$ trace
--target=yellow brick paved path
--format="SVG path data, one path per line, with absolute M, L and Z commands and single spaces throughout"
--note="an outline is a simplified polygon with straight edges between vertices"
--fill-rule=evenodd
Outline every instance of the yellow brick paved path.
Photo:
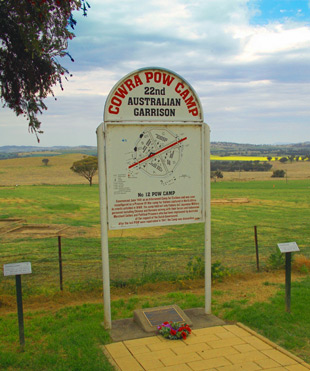
M 117 370 L 132 371 L 152 370 L 196 371 L 200 370 L 217 371 L 230 371 L 243 370 L 247 371 L 262 370 L 277 371 L 284 370 L 295 371 L 310 370 L 310 366 L 300 359 L 241 324 L 210 327 L 193 330 L 191 335 L 185 340 L 167 340 L 160 336 L 156 336 L 119 342 L 106 345 L 103 350 Z

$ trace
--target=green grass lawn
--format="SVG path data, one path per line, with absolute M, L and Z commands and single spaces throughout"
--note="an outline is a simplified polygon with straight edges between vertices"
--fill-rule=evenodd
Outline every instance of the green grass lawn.
M 254 271 L 256 267 L 253 225 L 257 225 L 261 269 L 266 268 L 269 256 L 277 249 L 277 243 L 296 241 L 303 255 L 310 258 L 310 237 L 308 231 L 308 209 L 310 202 L 310 180 L 292 181 L 279 180 L 273 181 L 239 182 L 222 182 L 212 183 L 212 199 L 248 198 L 249 202 L 244 204 L 212 204 L 212 262 L 218 261 L 224 266 L 235 272 Z M 62 239 L 62 252 L 65 289 L 70 291 L 101 286 L 101 250 L 99 237 L 92 237 L 92 228 L 100 229 L 98 187 L 85 185 L 64 185 L 62 186 L 25 186 L 0 188 L 1 218 L 23 218 L 29 223 L 60 224 L 83 229 L 83 233 L 78 233 Z M 177 280 L 188 275 L 190 259 L 203 257 L 204 249 L 204 227 L 201 223 L 175 226 L 153 228 L 151 233 L 144 238 L 143 229 L 136 229 L 131 235 L 124 237 L 122 233 L 109 239 L 111 281 L 117 285 L 122 286 L 130 281 L 139 284 L 156 280 Z M 7 235 L 0 235 L 2 262 L 7 263 L 21 261 L 32 261 L 33 274 L 25 279 L 25 292 L 30 294 L 58 290 L 58 253 L 57 238 L 36 238 Z M 0 276 L 0 292 L 11 293 L 14 289 L 14 281 Z
M 0 368 L 10 370 L 112 370 L 100 349 L 100 345 L 110 342 L 109 333 L 100 326 L 103 316 L 103 309 L 101 304 L 83 304 L 85 305 L 64 308 L 51 313 L 46 311 L 26 312 L 25 317 L 25 345 L 24 352 L 21 352 L 18 341 L 18 327 L 16 314 L 5 315 L 0 318 Z M 249 305 L 246 300 L 230 301 L 218 304 L 216 299 L 221 293 L 217 292 L 213 301 L 214 314 L 220 314 L 225 319 L 242 322 L 310 363 L 310 324 L 309 317 L 310 295 L 310 275 L 303 280 L 292 285 L 292 300 L 291 313 L 285 313 L 284 288 L 280 288 L 279 292 L 268 302 Z M 175 303 L 184 309 L 204 306 L 204 295 L 196 295 L 179 291 L 160 296 L 134 296 L 129 298 L 112 301 L 112 314 L 115 319 L 132 317 L 133 309 L 151 307 Z
M 6 187 L 0 188 L 1 218 L 8 218 L 10 217 L 26 219 L 28 223 L 39 223 L 66 224 L 70 226 L 91 226 L 99 223 L 99 194 L 97 185 L 90 187 L 86 185 L 38 186 L 32 186 Z
M 19 344 L 17 315 L 5 315 L 0 320 L 0 369 L 5 370 L 96 370 L 113 370 L 103 354 L 99 346 L 109 342 L 109 334 L 101 327 L 102 315 L 102 307 L 98 305 L 87 304 L 77 307 L 70 307 L 59 310 L 55 313 L 45 312 L 27 312 L 24 319 L 25 327 L 25 346 L 22 352 Z
M 233 272 L 253 272 L 256 268 L 253 226 L 257 225 L 261 268 L 267 269 L 268 259 L 280 242 L 296 241 L 303 255 L 310 258 L 309 214 L 310 194 L 310 180 L 290 181 L 286 184 L 285 180 L 249 182 L 222 182 L 212 183 L 212 199 L 248 198 L 250 202 L 243 204 L 212 204 L 212 259 Z M 65 292 L 83 292 L 101 288 L 102 283 L 100 238 L 92 235 L 92 231 L 100 227 L 98 186 L 77 185 L 0 187 L 0 202 L 1 218 L 22 218 L 29 223 L 70 225 L 78 233 L 62 239 L 64 286 Z M 103 316 L 102 305 L 87 304 L 80 307 L 66 308 L 52 312 L 27 312 L 25 316 L 26 345 L 25 352 L 18 352 L 18 331 L 16 314 L 5 315 L 0 318 L 0 368 L 12 370 L 18 369 L 41 370 L 47 369 L 64 370 L 108 370 L 109 366 L 98 346 L 110 340 L 108 334 L 100 326 Z M 138 229 L 129 235 L 113 235 L 109 240 L 111 280 L 113 285 L 120 287 L 129 285 L 134 289 L 137 285 L 162 280 L 181 282 L 193 268 L 189 266 L 190 259 L 203 257 L 204 247 L 204 228 L 202 224 L 157 227 L 147 234 L 143 229 Z M 309 277 L 304 282 L 292 284 L 292 314 L 285 314 L 283 290 L 269 302 L 250 305 L 245 299 L 235 302 L 217 303 L 215 298 L 213 304 L 214 311 L 223 317 L 243 322 L 310 362 L 309 337 Z M 0 238 L 1 250 L 1 264 L 23 261 L 31 261 L 33 274 L 23 276 L 23 294 L 25 298 L 37 295 L 52 296 L 59 291 L 57 238 L 34 238 L 2 234 Z M 112 303 L 112 319 L 131 317 L 133 309 L 174 303 L 186 308 L 204 305 L 204 298 L 197 295 L 173 292 L 162 297 L 133 297 L 129 299 L 120 299 Z M 0 275 L 0 296 L 7 295 L 15 300 L 15 279 Z
M 291 294 L 291 313 L 285 312 L 285 287 L 283 286 L 273 298 L 268 302 L 261 302 L 250 305 L 247 304 L 247 300 L 232 301 L 219 306 L 216 311 L 220 312 L 224 319 L 242 322 L 263 335 L 302 358 L 310 364 L 310 314 L 309 310 L 310 304 L 310 276 L 308 275 L 303 281 L 292 283 Z M 217 307 L 215 298 L 214 306 Z

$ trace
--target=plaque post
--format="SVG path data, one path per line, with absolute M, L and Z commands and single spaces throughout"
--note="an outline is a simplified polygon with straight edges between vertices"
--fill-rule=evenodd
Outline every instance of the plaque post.
M 286 312 L 290 313 L 291 311 L 291 252 L 288 252 L 286 253 L 285 254 L 285 294 L 286 292 L 285 298 L 286 308 Z

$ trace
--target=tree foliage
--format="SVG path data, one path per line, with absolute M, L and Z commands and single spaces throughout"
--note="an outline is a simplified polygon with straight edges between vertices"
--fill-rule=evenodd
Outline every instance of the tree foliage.
M 282 159 L 281 157 L 279 161 L 282 163 L 286 163 L 288 160 L 288 158 L 286 157 L 282 157 Z
M 227 172 L 244 171 L 268 171 L 272 168 L 272 164 L 265 162 L 261 163 L 258 161 L 221 161 L 215 160 L 217 161 L 211 161 L 211 171 L 214 171 L 218 170 Z
M 43 160 L 42 158 L 42 162 L 46 167 L 48 165 L 49 159 L 48 158 L 44 158 Z
M 220 179 L 224 177 L 222 172 L 219 170 L 214 170 L 216 171 L 211 171 L 210 176 L 214 181 L 215 183 L 216 181 L 216 179 Z
M 43 101 L 49 94 L 53 95 L 52 88 L 58 83 L 62 89 L 62 79 L 67 77 L 69 71 L 59 63 L 58 57 L 68 56 L 73 62 L 73 59 L 67 51 L 68 41 L 75 36 L 68 28 L 73 29 L 76 23 L 72 15 L 73 11 L 81 9 L 85 16 L 89 5 L 85 0 L 0 0 L 0 97 L 3 104 L 13 110 L 17 116 L 23 115 L 29 120 L 29 128 L 32 132 L 39 133 L 41 124 L 37 115 L 48 108 Z
M 286 172 L 283 170 L 277 170 L 273 171 L 273 173 L 271 177 L 283 178 L 285 176 Z
M 97 157 L 93 156 L 88 156 L 86 157 L 85 157 L 81 160 L 74 162 L 70 169 L 74 172 L 86 178 L 89 182 L 90 186 L 92 185 L 92 180 L 98 168 L 98 161 Z

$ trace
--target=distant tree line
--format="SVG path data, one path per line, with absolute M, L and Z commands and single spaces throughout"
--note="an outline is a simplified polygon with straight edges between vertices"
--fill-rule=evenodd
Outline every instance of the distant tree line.
M 296 157 L 297 155 L 302 156 L 308 156 L 310 152 L 310 141 L 307 142 L 291 144 L 271 145 L 261 145 L 245 144 L 226 142 L 211 142 L 211 152 L 213 155 L 224 156 L 242 155 L 253 156 L 267 156 L 278 157 L 294 155 Z
M 292 156 L 296 157 L 297 156 L 309 158 L 309 147 L 303 149 L 297 148 L 298 149 L 284 147 L 283 149 L 275 150 L 265 149 L 267 150 L 251 150 L 233 149 L 229 150 L 229 149 L 225 150 L 216 148 L 211 148 L 211 154 L 223 157 L 240 155 L 241 156 L 257 156 L 261 157 L 264 156 L 277 157 L 288 156 Z
M 15 158 L 19 157 L 15 154 L 9 153 L 0 153 L 0 160 L 2 160 Z
M 304 161 L 310 161 L 310 154 L 306 154 L 308 155 L 298 156 L 300 155 L 294 156 L 296 155 L 290 155 L 286 157 L 282 157 L 278 160 L 282 163 L 286 163 L 288 161 L 292 163 L 294 161 L 298 162 L 299 160 Z
M 0 160 L 3 160 L 17 158 L 37 157 L 42 157 L 42 153 L 37 154 L 31 153 L 27 154 L 25 153 L 19 154 L 21 153 L 0 153 Z M 52 154 L 54 153 L 48 153 L 49 157 L 56 156 L 58 155 L 58 153 Z
M 272 168 L 272 164 L 265 162 L 262 163 L 258 161 L 211 161 L 211 171 L 216 171 L 216 170 L 228 172 L 243 171 L 268 171 Z

